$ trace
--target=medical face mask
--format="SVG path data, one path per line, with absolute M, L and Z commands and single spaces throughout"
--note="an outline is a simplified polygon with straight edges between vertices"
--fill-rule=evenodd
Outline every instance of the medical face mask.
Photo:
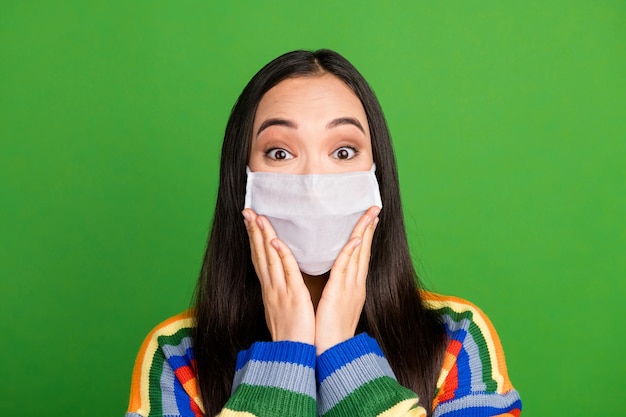
M 251 208 L 259 215 L 263 215 L 269 220 L 279 239 L 289 247 L 298 263 L 300 270 L 308 275 L 320 275 L 330 270 L 340 251 L 348 241 L 355 226 L 362 215 L 372 206 L 382 207 L 381 197 L 373 166 L 369 171 L 360 171 L 337 174 L 321 174 L 299 175 L 265 172 L 251 172 L 248 168 L 245 202 L 245 208 Z

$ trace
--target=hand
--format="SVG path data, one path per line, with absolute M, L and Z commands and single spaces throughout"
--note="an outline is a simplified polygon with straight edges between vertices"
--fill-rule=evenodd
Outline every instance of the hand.
M 351 237 L 338 256 L 331 270 L 329 279 L 323 291 L 317 310 L 315 321 L 315 344 L 318 356 L 329 348 L 354 336 L 365 300 L 366 294 L 366 280 L 368 272 L 372 239 L 378 220 L 379 208 L 373 206 L 363 215 L 353 230 Z
M 310 294 L 304 282 L 296 260 L 287 246 L 277 238 L 275 233 L 267 218 L 258 215 L 251 209 L 244 209 L 243 214 L 250 242 L 252 261 L 261 286 L 267 326 L 274 341 L 286 340 L 313 344 L 315 339 L 315 316 Z

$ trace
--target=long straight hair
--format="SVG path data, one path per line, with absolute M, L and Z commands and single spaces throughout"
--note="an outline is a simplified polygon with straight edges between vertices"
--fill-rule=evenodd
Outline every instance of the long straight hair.
M 209 239 L 194 297 L 196 326 L 193 337 L 197 377 L 206 416 L 217 415 L 230 397 L 237 353 L 257 341 L 270 341 L 271 337 L 266 325 L 260 285 L 251 261 L 249 242 L 242 218 L 246 185 L 246 168 L 251 146 L 253 123 L 258 104 L 268 90 L 287 78 L 312 77 L 331 74 L 342 80 L 359 98 L 365 110 L 370 129 L 374 161 L 384 209 L 380 213 L 378 226 L 372 242 L 370 266 L 367 279 L 367 295 L 357 332 L 366 332 L 378 341 L 400 383 L 418 394 L 421 403 L 429 412 L 445 347 L 444 329 L 437 315 L 425 306 L 418 291 L 421 287 L 410 256 L 403 218 L 395 158 L 388 129 L 380 104 L 365 79 L 344 57 L 330 50 L 295 51 L 280 56 L 261 69 L 246 86 L 235 104 L 226 127 L 221 157 L 219 190 Z

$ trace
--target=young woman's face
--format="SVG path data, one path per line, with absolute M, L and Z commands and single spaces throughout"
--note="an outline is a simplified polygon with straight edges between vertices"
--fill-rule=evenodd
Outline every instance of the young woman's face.
M 321 76 L 292 78 L 282 81 L 267 92 L 260 101 L 255 117 L 249 165 L 251 172 L 266 171 L 294 174 L 340 173 L 351 171 L 367 171 L 372 167 L 373 161 L 371 141 L 368 124 L 364 109 L 358 97 L 338 78 L 329 74 Z

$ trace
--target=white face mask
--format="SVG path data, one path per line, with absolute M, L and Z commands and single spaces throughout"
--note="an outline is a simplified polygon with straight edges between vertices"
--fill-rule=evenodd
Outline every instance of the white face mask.
M 383 207 L 373 165 L 369 171 L 360 171 L 337 174 L 321 174 L 299 175 L 265 172 L 251 172 L 248 168 L 245 202 L 245 208 L 251 208 L 258 214 L 267 217 L 278 237 L 289 247 L 298 263 L 300 270 L 308 275 L 320 275 L 330 270 L 339 253 L 348 240 L 360 217 L 372 206 Z

